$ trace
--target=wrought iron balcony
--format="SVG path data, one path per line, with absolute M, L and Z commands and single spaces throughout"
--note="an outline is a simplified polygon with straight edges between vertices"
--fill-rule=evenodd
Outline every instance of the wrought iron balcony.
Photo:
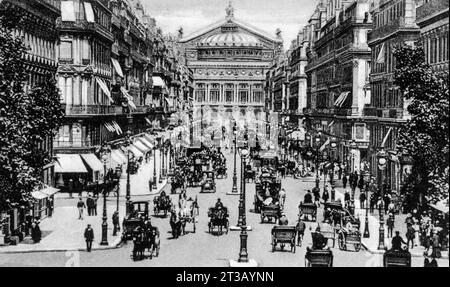
M 63 104 L 62 106 L 65 111 L 65 116 L 79 116 L 83 117 L 88 116 L 95 116 L 116 115 L 123 115 L 123 110 L 122 106 L 118 106 L 92 105 L 69 105 Z
M 443 11 L 449 8 L 449 1 L 447 0 L 432 0 L 426 3 L 416 9 L 416 21 L 419 22 L 428 17 L 438 12 Z

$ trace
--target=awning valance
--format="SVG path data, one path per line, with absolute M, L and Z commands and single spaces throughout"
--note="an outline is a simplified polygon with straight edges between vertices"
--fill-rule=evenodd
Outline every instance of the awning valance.
M 153 86 L 165 87 L 166 86 L 165 83 L 161 77 L 157 76 L 153 76 L 152 78 L 153 82 Z
M 154 145 L 149 142 L 145 137 L 140 137 L 139 140 L 150 149 L 153 149 L 154 147 Z
M 131 145 L 127 148 L 130 152 L 132 152 L 135 157 L 137 158 L 144 157 L 144 154 L 137 148 L 135 147 L 137 146 Z
M 120 64 L 117 59 L 113 58 L 111 58 L 112 63 L 115 69 L 117 74 L 121 77 L 123 78 L 124 77 L 123 72 L 121 68 Z
M 88 172 L 79 154 L 58 154 L 56 155 L 57 159 L 57 164 L 55 164 L 55 173 L 88 173 Z
M 136 141 L 132 144 L 137 148 L 143 153 L 148 153 L 146 152 L 150 151 L 150 148 L 145 145 L 140 141 Z
M 81 154 L 82 159 L 83 159 L 90 168 L 94 171 L 100 171 L 104 169 L 102 162 L 94 155 L 96 154 Z
M 112 102 L 114 102 L 111 96 L 111 94 L 107 85 L 101 78 L 95 77 L 96 80 L 100 87 L 104 93 L 109 99 Z

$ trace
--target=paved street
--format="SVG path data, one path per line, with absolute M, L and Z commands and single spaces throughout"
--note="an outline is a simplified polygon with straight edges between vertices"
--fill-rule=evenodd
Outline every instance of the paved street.
M 228 266 L 228 259 L 238 259 L 239 247 L 239 232 L 233 231 L 226 235 L 218 236 L 209 234 L 207 226 L 208 221 L 207 210 L 219 197 L 230 210 L 230 225 L 236 224 L 237 216 L 238 196 L 226 195 L 231 189 L 232 183 L 233 159 L 231 154 L 226 153 L 229 175 L 227 179 L 217 181 L 217 192 L 213 194 L 199 194 L 199 188 L 188 189 L 188 198 L 198 196 L 200 208 L 200 215 L 196 233 L 190 233 L 177 239 L 171 239 L 169 219 L 152 217 L 153 224 L 159 227 L 161 234 L 161 249 L 159 257 L 135 262 L 130 258 L 133 243 L 124 244 L 120 248 L 107 250 L 98 250 L 91 253 L 77 251 L 17 254 L 0 254 L 0 266 L 134 266 L 138 267 L 153 266 Z M 253 228 L 248 237 L 248 247 L 249 257 L 256 260 L 260 266 L 292 266 L 303 267 L 306 246 L 311 244 L 310 232 L 306 231 L 304 246 L 297 249 L 295 254 L 288 251 L 271 252 L 271 229 L 273 224 L 260 224 L 260 215 L 251 212 L 255 188 L 254 184 L 248 183 L 247 188 L 246 206 L 247 210 L 247 223 Z M 305 181 L 288 178 L 283 181 L 283 185 L 287 193 L 286 206 L 285 210 L 290 224 L 295 224 L 297 217 L 299 202 L 303 197 L 307 189 L 311 189 L 315 183 L 312 178 Z M 357 253 L 352 251 L 341 251 L 337 248 L 333 248 L 335 267 L 355 266 L 382 266 L 382 255 L 375 255 L 363 250 Z M 56 203 L 60 205 L 74 206 L 75 200 L 61 200 Z M 423 266 L 423 258 L 413 257 L 413 266 Z M 139 200 L 151 200 L 153 195 L 140 196 Z M 448 266 L 448 260 L 439 260 L 439 266 Z M 93 227 L 97 232 L 101 228 L 99 223 Z M 168 194 L 171 192 L 168 184 L 165 189 Z M 108 204 L 114 206 L 116 201 L 110 200 Z M 178 196 L 171 195 L 173 200 L 178 201 Z M 315 227 L 317 223 L 312 223 L 307 226 Z M 322 209 L 318 211 L 321 220 Z M 240 171 L 238 158 L 238 176 Z M 120 204 L 125 205 L 122 198 Z M 187 230 L 192 226 L 188 225 Z M 98 241 L 101 237 L 96 237 Z

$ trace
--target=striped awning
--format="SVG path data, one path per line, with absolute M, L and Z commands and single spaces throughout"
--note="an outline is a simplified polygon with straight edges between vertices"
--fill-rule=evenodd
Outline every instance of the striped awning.
M 335 101 L 334 106 L 338 107 L 342 107 L 343 104 L 350 93 L 350 91 L 345 92 L 341 93 L 337 100 Z
M 102 171 L 104 167 L 103 166 L 102 162 L 95 156 L 96 155 L 91 153 L 89 154 L 81 154 L 81 156 L 82 158 L 93 171 Z
M 121 68 L 120 64 L 117 59 L 113 58 L 111 58 L 112 63 L 115 69 L 117 74 L 121 77 L 123 78 L 124 77 L 123 72 Z
M 132 144 L 143 153 L 148 153 L 146 152 L 150 151 L 150 148 L 145 145 L 140 141 L 136 141 Z
M 145 137 L 140 137 L 139 140 L 150 149 L 153 149 L 154 147 L 154 145 L 148 141 Z
M 57 163 L 55 165 L 55 173 L 88 173 L 88 171 L 83 163 L 83 162 L 79 154 L 58 154 L 56 155 L 57 159 Z
M 124 87 L 121 87 L 120 89 L 123 94 L 127 99 L 128 104 L 131 108 L 136 109 L 136 106 L 133 101 L 133 98 L 129 93 Z
M 134 145 L 130 145 L 127 149 L 137 158 L 144 157 L 144 154 L 135 146 Z
M 101 78 L 95 77 L 95 78 L 101 89 L 104 93 L 109 99 L 112 103 L 113 102 L 115 101 L 112 99 L 111 94 L 107 85 Z

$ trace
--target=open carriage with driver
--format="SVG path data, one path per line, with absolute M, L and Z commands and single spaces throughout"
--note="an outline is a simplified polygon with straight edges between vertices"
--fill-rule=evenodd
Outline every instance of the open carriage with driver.
M 338 232 L 338 245 L 340 250 L 347 250 L 347 246 L 349 245 L 353 246 L 355 251 L 358 252 L 361 250 L 361 233 L 358 229 L 354 228 L 351 229 L 347 228 L 341 228 Z
M 225 230 L 225 234 L 228 234 L 229 228 L 229 222 L 228 218 L 229 216 L 227 207 L 218 206 L 209 208 L 208 212 L 208 216 L 210 219 L 208 223 L 208 227 L 209 233 L 213 233 L 214 229 L 217 229 L 217 233 L 220 235 L 224 234 L 223 233 L 224 228 Z
M 317 219 L 317 208 L 316 204 L 312 203 L 306 203 L 300 202 L 299 207 L 299 215 L 298 213 L 299 219 L 304 219 L 302 220 L 308 221 L 310 220 L 315 222 Z
M 164 217 L 166 217 L 169 211 L 171 210 L 172 204 L 170 197 L 171 196 L 166 195 L 164 191 L 158 196 L 157 196 L 153 199 L 154 207 L 154 214 L 155 216 L 159 216 L 162 211 Z
M 225 163 L 224 163 L 217 165 L 215 171 L 216 169 L 216 178 L 221 179 L 226 179 L 228 177 L 227 168 Z
M 383 256 L 383 266 L 386 267 L 411 267 L 411 253 L 406 249 L 395 250 L 393 249 L 388 249 L 390 250 L 386 250 Z
M 246 165 L 244 171 L 244 178 L 245 182 L 251 182 L 249 181 L 255 182 L 256 178 L 256 172 L 252 167 L 251 165 Z
M 149 257 L 151 260 L 154 256 L 158 257 L 160 249 L 160 235 L 159 231 L 157 227 L 152 226 L 144 227 L 139 226 L 134 229 L 132 233 L 133 243 L 132 257 L 134 261 L 139 260 L 143 260 L 145 257 L 145 251 L 147 250 L 149 253 Z
M 260 212 L 261 223 L 264 223 L 266 218 L 269 222 L 273 223 L 276 223 L 277 221 L 281 216 L 281 208 L 279 204 L 279 202 L 275 201 L 270 197 L 263 202 Z
M 265 201 L 269 198 L 271 198 L 273 202 L 279 201 L 279 193 L 281 189 L 281 181 L 274 175 L 270 173 L 265 172 L 256 180 L 255 185 L 254 209 L 255 212 L 261 212 L 263 206 Z
M 320 249 L 316 250 L 308 248 L 305 257 L 305 266 L 308 267 L 333 267 L 333 261 L 334 257 L 332 251 L 327 249 Z
M 216 192 L 215 173 L 216 172 L 212 171 L 207 170 L 202 172 L 203 176 L 203 178 L 201 184 L 201 193 L 212 193 Z
M 281 251 L 282 250 L 284 250 L 285 245 L 290 245 L 291 251 L 291 252 L 295 253 L 296 249 L 295 241 L 296 239 L 296 227 L 294 226 L 274 226 L 271 231 L 272 237 L 272 252 L 275 252 L 276 250 L 277 245 L 280 244 Z

